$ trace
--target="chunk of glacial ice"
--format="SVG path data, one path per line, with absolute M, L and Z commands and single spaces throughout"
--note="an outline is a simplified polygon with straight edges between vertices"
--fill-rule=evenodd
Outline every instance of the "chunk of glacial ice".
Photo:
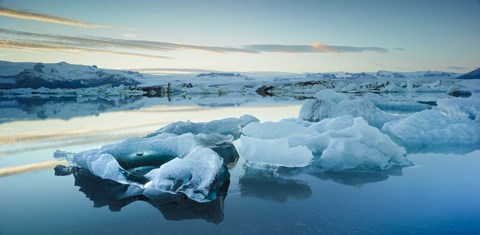
M 124 184 L 136 185 L 142 188 L 147 185 L 150 192 L 158 185 L 157 191 L 172 193 L 183 192 L 193 200 L 201 202 L 215 199 L 215 187 L 220 186 L 212 183 L 216 176 L 223 177 L 218 183 L 222 184 L 225 180 L 225 175 L 229 173 L 223 165 L 224 161 L 219 152 L 231 159 L 234 154 L 238 156 L 234 147 L 230 148 L 225 144 L 230 144 L 232 138 L 221 135 L 209 135 L 201 134 L 195 135 L 190 133 L 179 135 L 168 133 L 161 133 L 155 136 L 147 138 L 130 138 L 118 144 L 106 145 L 100 148 L 86 151 L 75 154 L 59 151 L 55 151 L 54 158 L 67 160 L 71 166 L 75 166 L 89 170 L 91 173 L 104 179 L 109 179 Z M 167 182 L 174 182 L 168 188 Z M 235 151 L 233 155 L 228 151 Z
M 152 133 L 147 135 L 146 137 L 152 137 L 157 135 L 161 133 L 172 133 L 178 135 L 186 133 L 198 134 L 201 133 L 206 134 L 210 134 L 231 135 L 236 139 L 240 137 L 241 133 L 241 129 L 248 124 L 252 122 L 258 122 L 258 119 L 250 115 L 244 115 L 239 118 L 228 118 L 219 120 L 215 120 L 208 122 L 202 122 L 196 123 L 188 121 L 184 122 L 183 121 L 177 122 L 172 123 Z
M 316 124 L 297 119 L 284 120 L 277 122 L 251 123 L 242 130 L 244 134 L 237 145 L 240 156 L 249 161 L 250 165 L 262 167 L 266 165 L 292 167 L 301 167 L 311 164 L 331 170 L 341 171 L 351 169 L 358 169 L 381 170 L 401 166 L 407 166 L 413 164 L 405 156 L 405 149 L 397 145 L 386 135 L 382 133 L 376 128 L 371 126 L 362 118 L 346 115 L 341 117 L 324 119 Z
M 480 121 L 480 95 L 476 95 L 468 98 L 445 98 L 437 100 L 437 107 L 440 111 L 457 120 L 471 120 Z
M 305 146 L 290 146 L 287 139 L 282 138 L 278 139 L 262 139 L 243 136 L 242 135 L 238 150 L 240 155 L 252 164 L 256 165 L 255 167 L 268 167 L 272 166 L 275 167 L 304 167 L 310 164 L 310 163 L 313 158 L 312 152 Z
M 219 170 L 222 167 L 223 161 L 212 149 L 197 146 L 186 156 L 182 158 L 176 158 L 151 171 L 144 176 L 151 181 L 145 184 L 145 187 L 149 189 L 159 190 L 165 192 L 179 193 L 180 192 L 199 201 L 207 201 L 215 199 L 214 195 L 211 194 L 217 192 L 211 188 L 214 182 L 218 177 Z
M 71 166 L 75 166 L 89 170 L 92 174 L 96 175 L 104 179 L 108 179 L 124 184 L 128 184 L 129 182 L 126 176 L 125 176 L 123 168 L 121 167 L 112 155 L 99 153 L 97 150 L 91 150 L 83 152 L 76 154 L 58 150 L 54 152 L 54 157 L 59 160 L 67 160 Z
M 356 117 L 363 117 L 371 125 L 380 128 L 382 127 L 384 123 L 397 119 L 398 117 L 378 109 L 371 100 L 362 98 L 350 99 L 344 94 L 337 93 L 333 90 L 322 90 L 315 95 L 316 99 L 304 101 L 305 102 L 300 111 L 299 117 L 308 121 L 317 122 L 326 118 L 330 118 L 339 117 L 345 115 L 350 115 Z
M 441 113 L 437 110 L 426 110 L 411 115 L 403 119 L 389 122 L 383 126 L 382 131 L 400 140 L 405 144 L 410 145 L 422 146 L 449 145 L 455 144 L 462 145 L 480 145 L 480 128 L 479 123 L 471 120 L 463 121 L 459 121 Z

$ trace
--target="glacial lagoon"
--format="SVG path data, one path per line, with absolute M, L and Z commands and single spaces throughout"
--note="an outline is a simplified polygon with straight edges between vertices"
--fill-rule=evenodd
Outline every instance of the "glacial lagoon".
M 408 150 L 406 157 L 413 162 L 413 166 L 375 172 L 341 171 L 319 171 L 315 169 L 281 168 L 274 171 L 266 171 L 248 167 L 245 159 L 241 158 L 229 168 L 229 182 L 221 187 L 215 200 L 203 203 L 192 200 L 184 195 L 164 194 L 153 197 L 129 194 L 127 187 L 114 181 L 102 179 L 83 169 L 61 176 L 62 169 L 53 158 L 53 153 L 58 149 L 71 152 L 79 152 L 118 142 L 130 136 L 145 136 L 172 122 L 183 121 L 202 122 L 250 114 L 265 122 L 298 117 L 304 101 L 291 98 L 235 96 L 211 97 L 145 98 L 105 99 L 96 98 L 84 99 L 1 99 L 0 180 L 1 193 L 0 234 L 189 234 L 202 231 L 206 234 L 411 234 L 477 234 L 480 230 L 480 191 L 478 187 L 480 156 L 478 145 L 469 145 L 465 149 L 416 147 Z M 396 115 L 418 111 L 418 105 L 400 109 L 389 106 L 385 110 Z

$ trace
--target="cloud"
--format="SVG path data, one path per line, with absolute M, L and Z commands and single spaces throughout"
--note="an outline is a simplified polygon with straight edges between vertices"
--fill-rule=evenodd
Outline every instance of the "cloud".
M 468 69 L 468 67 L 458 66 L 448 66 L 447 69 L 458 70 L 464 70 Z
M 209 46 L 202 46 L 196 45 L 184 44 L 165 42 L 154 41 L 142 40 L 126 40 L 122 39 L 102 38 L 102 40 L 114 43 L 123 43 L 133 45 L 140 45 L 148 47 L 161 47 L 168 48 L 172 50 L 179 50 L 181 49 L 194 50 L 217 53 L 230 53 L 234 52 L 251 53 L 259 53 L 250 49 L 242 48 L 231 47 Z
M 371 64 L 382 68 L 386 68 L 386 66 L 382 64 L 375 62 L 370 62 Z
M 0 49 L 29 49 L 47 52 L 61 52 L 68 53 L 91 54 L 107 54 L 127 56 L 133 56 L 151 58 L 161 59 L 165 59 L 170 58 L 164 56 L 152 55 L 136 53 L 116 51 L 96 49 L 66 46 L 62 45 L 48 44 L 40 42 L 25 41 L 5 40 L 0 40 Z
M 65 36 L 61 35 L 47 34 L 27 32 L 5 29 L 0 28 L 0 33 L 29 38 L 33 38 L 48 39 L 50 43 L 72 46 L 84 47 L 95 48 L 115 48 L 134 49 L 153 50 L 164 51 L 173 50 L 170 48 L 158 46 L 146 45 L 131 43 L 130 44 L 129 40 L 123 40 L 119 39 L 117 40 L 97 38 L 78 37 L 72 36 Z
M 112 26 L 110 26 L 91 23 L 65 18 L 50 15 L 35 13 L 22 11 L 18 11 L 10 9 L 4 8 L 0 8 L 0 16 L 22 19 L 38 21 L 60 24 L 78 27 L 89 28 L 108 28 Z
M 384 48 L 378 47 L 364 47 L 344 46 L 340 46 L 323 44 L 318 42 L 314 42 L 309 45 L 292 45 L 270 44 L 247 45 L 246 48 L 257 52 L 271 52 L 294 53 L 353 53 L 368 52 L 387 53 L 390 51 Z
M 128 52 L 117 52 L 111 49 L 129 50 L 160 51 L 165 52 L 177 50 L 190 50 L 214 53 L 248 53 L 252 54 L 265 53 L 330 53 L 334 54 L 347 53 L 360 53 L 365 52 L 390 53 L 389 49 L 378 47 L 363 47 L 347 46 L 329 45 L 317 42 L 314 42 L 308 45 L 293 45 L 271 44 L 254 44 L 241 47 L 211 46 L 207 46 L 156 41 L 94 37 L 67 36 L 61 35 L 41 33 L 27 32 L 0 28 L 0 34 L 4 34 L 16 40 L 20 40 L 24 43 L 30 42 L 35 45 L 39 44 L 54 45 L 59 48 L 73 48 L 94 51 L 106 51 L 118 54 L 126 55 Z M 152 56 L 149 57 L 166 58 L 163 56 Z M 132 55 L 141 55 L 138 53 L 128 53 Z M 146 57 L 150 55 L 141 54 Z
M 0 33 L 29 38 L 38 38 L 51 40 L 49 42 L 56 41 L 55 44 L 62 44 L 72 46 L 90 47 L 99 48 L 99 47 L 108 48 L 114 47 L 115 48 L 149 50 L 164 51 L 179 50 L 184 49 L 191 50 L 195 50 L 218 53 L 236 52 L 255 53 L 255 52 L 246 49 L 229 47 L 203 46 L 183 44 L 164 42 L 157 41 L 139 40 L 118 39 L 110 38 L 102 38 L 82 37 L 68 36 L 49 34 L 26 32 L 0 28 Z

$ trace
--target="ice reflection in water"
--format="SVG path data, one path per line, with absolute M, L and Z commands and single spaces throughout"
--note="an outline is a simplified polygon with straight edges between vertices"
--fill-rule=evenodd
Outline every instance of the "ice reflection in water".
M 215 224 L 222 222 L 224 216 L 223 212 L 224 208 L 224 202 L 230 182 L 227 181 L 222 184 L 215 200 L 205 203 L 200 203 L 192 200 L 184 195 L 178 194 L 175 195 L 166 193 L 153 196 L 147 196 L 143 194 L 141 189 L 136 186 L 123 184 L 110 180 L 106 180 L 91 174 L 88 170 L 77 168 L 71 168 L 59 165 L 55 167 L 56 175 L 67 175 L 72 174 L 75 179 L 75 186 L 78 186 L 80 191 L 84 193 L 86 197 L 92 201 L 94 207 L 101 207 L 108 206 L 109 210 L 114 211 L 119 211 L 124 207 L 136 201 L 144 201 L 156 208 L 162 213 L 165 219 L 175 221 L 193 219 L 202 219 Z

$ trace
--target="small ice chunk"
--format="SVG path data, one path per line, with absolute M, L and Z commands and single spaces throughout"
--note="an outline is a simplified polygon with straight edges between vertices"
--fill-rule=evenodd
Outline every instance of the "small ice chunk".
M 440 111 L 457 120 L 473 120 L 480 121 L 480 96 L 473 96 L 469 98 L 446 98 L 437 100 L 437 107 Z
M 129 183 L 128 179 L 124 174 L 125 171 L 123 169 L 112 155 L 104 153 L 101 153 L 98 149 L 94 149 L 73 155 L 73 154 L 57 150 L 54 154 L 56 159 L 64 159 L 68 161 L 69 165 L 78 167 L 86 169 L 90 171 L 91 173 L 104 179 L 109 179 L 121 183 L 125 184 Z
M 211 187 L 219 172 L 219 169 L 222 167 L 223 161 L 213 150 L 197 146 L 186 156 L 182 158 L 176 158 L 151 171 L 144 176 L 151 181 L 144 185 L 147 188 L 151 188 L 162 191 L 174 193 L 183 193 L 188 196 L 188 197 L 197 201 L 207 201 L 211 200 Z
M 242 135 L 238 150 L 240 155 L 247 160 L 255 164 L 259 167 L 265 166 L 284 167 L 304 167 L 310 164 L 310 163 L 313 158 L 312 152 L 305 146 L 290 146 L 287 139 L 282 138 L 278 139 L 261 139 L 244 136 Z
M 472 92 L 468 89 L 462 86 L 458 85 L 452 85 L 454 86 L 450 86 L 446 92 L 447 94 L 448 95 L 456 97 L 470 97 L 472 94 Z

